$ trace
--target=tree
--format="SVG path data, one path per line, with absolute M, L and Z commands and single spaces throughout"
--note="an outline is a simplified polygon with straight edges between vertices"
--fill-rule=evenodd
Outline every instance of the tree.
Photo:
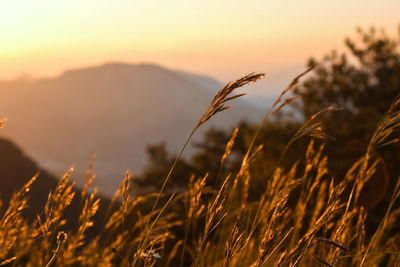
M 347 53 L 332 52 L 320 61 L 311 58 L 307 65 L 312 66 L 318 64 L 313 73 L 293 91 L 300 100 L 296 110 L 306 119 L 326 107 L 334 105 L 343 108 L 340 112 L 322 114 L 322 121 L 327 132 L 336 139 L 327 143 L 326 149 L 330 155 L 329 168 L 333 177 L 339 181 L 352 164 L 364 153 L 376 125 L 395 97 L 400 91 L 400 61 L 399 40 L 372 28 L 368 31 L 358 30 L 357 39 L 346 39 Z M 228 162 L 220 169 L 220 160 L 232 131 L 211 129 L 204 135 L 204 139 L 196 144 L 197 150 L 191 159 L 180 160 L 166 188 L 182 190 L 186 187 L 191 175 L 198 177 L 203 176 L 208 172 L 207 184 L 212 187 L 216 186 L 217 175 L 226 175 L 230 172 L 234 173 L 240 168 L 241 162 L 257 126 L 242 122 L 239 128 L 239 133 Z M 279 120 L 272 120 L 264 126 L 257 141 L 258 144 L 264 144 L 264 148 L 252 166 L 252 175 L 251 196 L 256 197 L 262 193 L 265 180 L 272 174 L 287 143 L 302 123 L 282 116 Z M 375 176 L 364 189 L 363 204 L 369 208 L 375 207 L 384 197 L 391 195 L 385 192 L 400 174 L 398 146 L 392 146 L 375 152 L 375 157 L 381 159 Z M 172 164 L 175 157 L 168 154 L 163 145 L 149 146 L 150 164 L 137 180 L 138 188 L 148 187 L 155 191 L 159 189 Z M 296 141 L 285 154 L 280 166 L 290 166 L 297 160 L 301 160 L 309 139 Z M 388 173 L 392 173 L 390 181 Z
M 164 142 L 159 144 L 151 145 L 147 145 L 147 151 L 149 158 L 149 163 L 143 172 L 138 176 L 134 177 L 133 181 L 134 183 L 134 190 L 139 193 L 154 192 L 158 192 L 162 186 L 165 178 L 174 161 L 176 156 L 170 155 L 167 151 Z M 187 182 L 191 175 L 195 173 L 195 169 L 184 159 L 180 159 L 177 163 L 171 178 L 171 182 L 166 185 L 167 192 L 171 193 L 175 190 L 187 186 Z
M 329 133 L 337 139 L 333 142 L 328 143 L 329 154 L 334 157 L 329 167 L 335 177 L 340 179 L 351 163 L 365 153 L 368 143 L 377 124 L 400 91 L 400 30 L 398 37 L 391 37 L 383 31 L 372 28 L 367 31 L 357 29 L 357 38 L 344 40 L 348 51 L 340 54 L 334 51 L 321 60 L 309 59 L 308 66 L 317 65 L 313 74 L 300 85 L 294 92 L 300 99 L 300 104 L 296 107 L 305 118 L 325 107 L 334 105 L 344 109 L 340 112 L 326 113 L 323 117 L 323 123 Z M 398 144 L 375 152 L 375 157 L 381 159 L 375 176 L 364 190 L 365 195 L 369 195 L 370 202 L 373 198 L 374 202 L 368 204 L 372 207 L 377 205 L 380 200 L 391 195 L 387 190 L 399 176 L 400 172 L 398 165 L 400 157 Z M 390 180 L 387 173 L 391 174 Z
M 378 121 L 390 105 L 393 100 L 400 92 L 400 39 L 394 39 L 387 35 L 384 31 L 378 32 L 373 28 L 368 31 L 358 30 L 358 40 L 346 39 L 345 43 L 349 53 L 338 54 L 335 50 L 319 62 L 314 59 L 309 59 L 308 66 L 318 65 L 313 75 L 301 84 L 295 91 L 295 95 L 299 96 L 301 100 L 300 111 L 306 118 L 325 107 L 333 105 L 343 108 L 343 112 L 325 115 L 326 126 L 334 130 L 339 136 L 354 137 L 368 142 L 369 135 Z

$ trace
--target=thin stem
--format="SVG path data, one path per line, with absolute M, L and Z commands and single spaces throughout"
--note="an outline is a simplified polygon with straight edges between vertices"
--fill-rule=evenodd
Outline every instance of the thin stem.
M 58 240 L 58 245 L 56 250 L 49 262 L 46 265 L 46 267 L 50 267 L 55 261 L 58 255 L 61 250 L 64 240 Z

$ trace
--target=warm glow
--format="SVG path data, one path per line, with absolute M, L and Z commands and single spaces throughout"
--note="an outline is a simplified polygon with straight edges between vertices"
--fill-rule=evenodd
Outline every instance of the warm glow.
M 0 79 L 10 79 L 24 73 L 36 76 L 46 76 L 58 74 L 67 68 L 73 68 L 111 61 L 138 62 L 154 62 L 165 66 L 203 73 L 225 80 L 250 71 L 264 71 L 269 72 L 302 65 L 309 56 L 320 56 L 331 49 L 340 46 L 344 37 L 352 35 L 356 26 L 368 27 L 372 25 L 385 28 L 392 33 L 400 21 L 399 13 L 400 2 L 395 0 L 381 1 L 377 0 L 361 1 L 300 1 L 291 0 L 277 1 L 255 0 L 245 2 L 237 0 L 211 1 L 198 0 L 138 1 L 117 0 L 113 1 L 76 1 L 42 0 L 36 1 L 16 0 L 0 2 Z

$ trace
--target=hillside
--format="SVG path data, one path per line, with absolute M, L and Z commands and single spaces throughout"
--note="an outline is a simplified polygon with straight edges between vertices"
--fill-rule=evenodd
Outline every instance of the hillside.
M 0 82 L 0 117 L 8 117 L 8 123 L 0 134 L 12 139 L 42 166 L 58 176 L 65 172 L 71 165 L 76 165 L 78 185 L 82 185 L 84 174 L 92 153 L 96 154 L 96 162 L 94 170 L 98 176 L 97 185 L 101 192 L 111 195 L 117 187 L 126 169 L 130 169 L 134 172 L 139 172 L 146 163 L 145 146 L 149 144 L 165 141 L 169 151 L 177 151 L 195 123 L 221 85 L 213 79 L 184 72 L 168 70 L 159 66 L 148 64 L 134 65 L 115 63 L 94 67 L 67 71 L 59 77 L 29 81 Z M 201 137 L 201 132 L 214 125 L 225 128 L 232 126 L 241 119 L 259 120 L 264 112 L 242 101 L 222 116 L 218 116 L 198 132 L 195 138 Z
M 58 183 L 58 179 L 50 174 L 39 166 L 11 141 L 0 137 L 0 201 L 2 204 L 0 207 L 0 215 L 4 214 L 13 193 L 19 190 L 39 171 L 39 176 L 32 186 L 28 194 L 29 200 L 29 205 L 23 212 L 24 217 L 30 220 L 35 220 L 38 216 L 44 217 L 44 207 L 50 191 L 54 191 Z M 81 197 L 81 190 L 74 188 L 76 194 L 70 205 L 65 211 L 65 215 L 67 219 L 67 223 L 63 228 L 64 230 L 71 229 L 76 229 L 80 212 L 82 208 Z M 95 226 L 89 230 L 89 236 L 98 234 L 103 224 L 107 207 L 110 203 L 110 199 L 100 196 L 101 200 L 101 208 L 94 217 Z M 75 176 L 73 172 L 72 177 Z
M 33 185 L 30 194 L 31 206 L 28 210 L 28 217 L 33 218 L 36 214 L 40 212 L 47 199 L 47 196 L 50 190 L 56 187 L 57 183 L 57 179 L 44 170 L 40 170 L 36 163 L 30 159 L 16 146 L 11 141 L 1 138 L 0 139 L 0 198 L 3 203 L 3 205 L 0 210 L 2 213 L 8 207 L 8 203 L 11 197 L 13 192 L 20 190 L 26 182 L 39 171 L 41 172 L 37 180 Z

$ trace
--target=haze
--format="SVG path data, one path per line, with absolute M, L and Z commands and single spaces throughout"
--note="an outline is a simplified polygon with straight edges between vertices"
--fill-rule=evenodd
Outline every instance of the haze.
M 261 83 L 261 87 L 272 87 L 267 90 L 259 87 L 256 91 L 266 94 L 275 94 L 281 82 L 287 82 L 293 74 L 302 69 L 307 59 L 312 56 L 320 57 L 333 48 L 340 48 L 344 37 L 353 35 L 354 29 L 358 26 L 366 28 L 373 25 L 394 33 L 399 21 L 400 2 L 395 0 L 381 1 L 376 0 L 364 1 L 324 1 L 320 0 L 300 1 L 291 0 L 277 1 L 254 0 L 245 2 L 236 0 L 210 1 L 180 1 L 176 0 L 162 1 L 128 1 L 124 0 L 106 1 L 67 1 L 49 0 L 31 1 L 18 0 L 0 2 L 0 80 L 9 80 L 23 75 L 33 77 L 53 76 L 62 73 L 64 70 L 101 64 L 107 62 L 125 62 L 134 63 L 147 62 L 159 64 L 169 68 L 184 70 L 209 75 L 223 82 L 252 71 L 269 73 L 270 78 Z

